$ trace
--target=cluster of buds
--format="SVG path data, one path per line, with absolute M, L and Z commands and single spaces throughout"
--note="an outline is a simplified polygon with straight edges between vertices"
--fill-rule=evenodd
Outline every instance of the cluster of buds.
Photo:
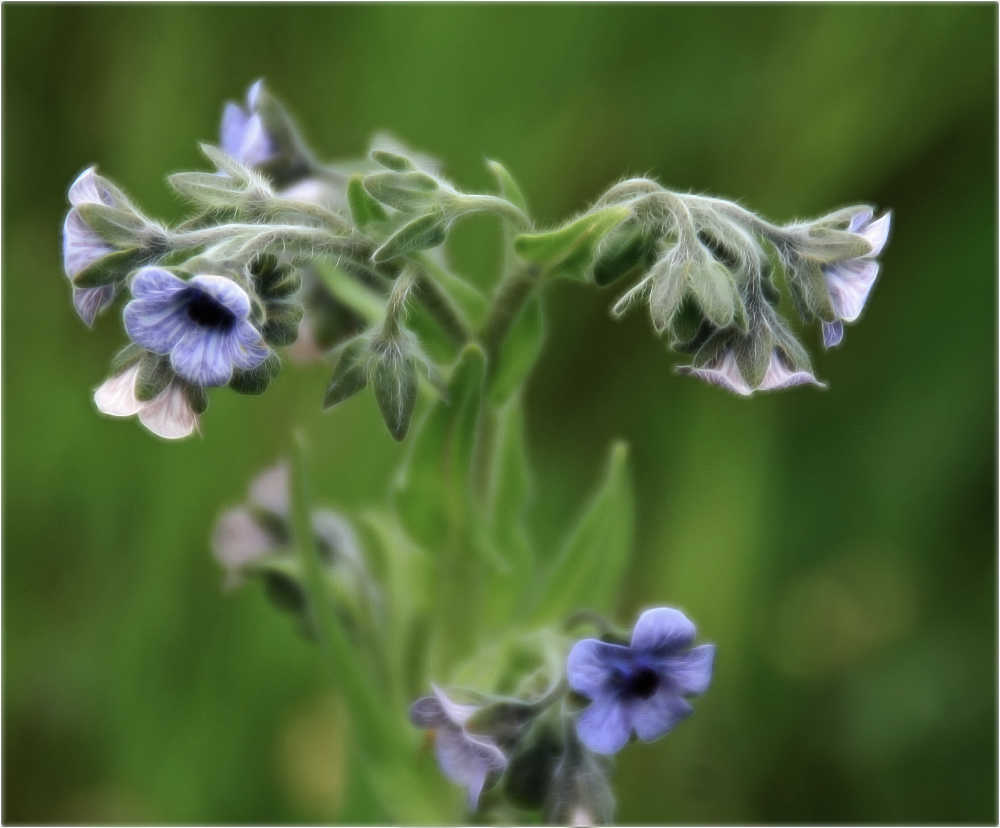
M 207 403 L 206 389 L 227 385 L 240 393 L 262 393 L 282 365 L 274 349 L 290 347 L 293 359 L 322 358 L 328 351 L 341 358 L 326 396 L 327 408 L 371 384 L 390 433 L 399 440 L 406 434 L 420 374 L 432 385 L 465 344 L 478 341 L 487 353 L 491 378 L 504 373 L 503 342 L 537 288 L 553 278 L 579 279 L 602 287 L 626 279 L 636 282 L 612 307 L 617 317 L 640 300 L 648 304 L 654 329 L 693 361 L 679 370 L 741 395 L 816 381 L 807 352 L 778 311 L 777 273 L 780 269 L 802 321 L 820 320 L 825 348 L 841 343 L 844 324 L 858 320 L 878 272 L 890 225 L 889 213 L 875 220 L 871 207 L 846 208 L 814 221 L 777 226 L 729 201 L 668 191 L 650 178 L 629 179 L 612 187 L 584 215 L 548 233 L 535 230 L 517 185 L 500 164 L 489 162 L 500 188 L 497 195 L 463 193 L 444 178 L 437 163 L 378 135 L 366 160 L 330 165 L 316 161 L 280 103 L 257 81 L 241 106 L 229 103 L 223 112 L 220 146 L 202 146 L 216 172 L 180 172 L 169 177 L 170 185 L 197 209 L 191 218 L 172 229 L 144 216 L 117 187 L 90 167 L 70 186 L 63 250 L 75 308 L 88 325 L 125 295 L 125 328 L 132 342 L 95 398 L 103 413 L 133 416 L 162 437 L 192 434 Z M 438 249 L 458 219 L 475 212 L 493 213 L 507 226 L 512 267 L 492 297 L 450 271 Z

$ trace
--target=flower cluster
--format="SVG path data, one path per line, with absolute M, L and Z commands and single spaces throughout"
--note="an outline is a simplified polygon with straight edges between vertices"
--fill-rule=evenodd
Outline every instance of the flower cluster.
M 565 663 L 565 679 L 541 699 L 491 697 L 477 703 L 461 704 L 435 685 L 433 695 L 418 699 L 410 708 L 410 719 L 416 726 L 434 732 L 438 762 L 446 778 L 466 788 L 470 808 L 475 811 L 484 787 L 504 780 L 505 791 L 520 807 L 543 808 L 551 819 L 561 823 L 577 812 L 589 814 L 588 821 L 609 819 L 614 800 L 607 791 L 607 768 L 598 757 L 618 753 L 634 733 L 646 743 L 660 738 L 693 711 L 686 698 L 706 692 L 711 680 L 715 649 L 711 644 L 692 648 L 696 628 L 679 610 L 659 607 L 641 614 L 628 645 L 595 639 L 579 640 L 571 649 Z M 591 703 L 581 712 L 574 712 L 567 703 L 566 687 Z

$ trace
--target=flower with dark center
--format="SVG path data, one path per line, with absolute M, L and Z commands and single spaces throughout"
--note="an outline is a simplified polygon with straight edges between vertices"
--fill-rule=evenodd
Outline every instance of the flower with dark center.
M 703 693 L 710 683 L 715 649 L 712 644 L 689 649 L 695 638 L 695 627 L 680 611 L 669 608 L 659 608 L 644 612 L 635 626 L 630 647 L 591 639 L 580 640 L 570 652 L 567 663 L 567 676 L 570 688 L 593 701 L 577 718 L 577 735 L 586 746 L 597 753 L 614 754 L 627 743 L 633 730 L 644 741 L 652 741 L 664 735 L 679 721 L 694 712 L 684 697 Z
M 248 371 L 260 365 L 270 353 L 259 332 L 249 320 L 251 305 L 247 293 L 235 282 L 221 276 L 199 275 L 186 282 L 163 268 L 145 268 L 138 273 L 132 285 L 133 300 L 125 308 L 124 316 L 126 331 L 135 342 L 153 353 L 168 354 L 174 371 L 188 382 L 205 387 L 225 385 L 231 379 L 234 368 Z

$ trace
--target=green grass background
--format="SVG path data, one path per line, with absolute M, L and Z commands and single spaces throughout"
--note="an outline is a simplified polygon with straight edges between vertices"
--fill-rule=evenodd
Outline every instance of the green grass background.
M 369 394 L 323 416 L 318 406 L 330 366 L 285 371 L 263 399 L 213 392 L 202 438 L 176 445 L 156 441 L 136 424 L 97 417 L 90 398 L 125 335 L 114 315 L 90 332 L 75 318 L 61 267 L 60 238 L 67 186 L 82 168 L 95 162 L 152 214 L 172 221 L 183 212 L 164 184 L 166 173 L 204 166 L 195 142 L 215 139 L 222 105 L 262 75 L 288 106 L 322 158 L 358 156 L 378 128 L 440 158 L 463 189 L 490 187 L 485 157 L 500 159 L 520 182 L 537 217 L 548 223 L 567 217 L 624 174 L 650 173 L 674 188 L 730 196 L 780 222 L 863 201 L 894 209 L 894 229 L 866 315 L 838 351 L 821 354 L 816 329 L 805 334 L 827 392 L 807 388 L 743 401 L 683 377 L 641 313 L 614 324 L 606 310 L 615 293 L 563 286 L 548 294 L 548 347 L 528 386 L 528 434 L 537 469 L 532 524 L 547 549 L 593 483 L 611 439 L 628 439 L 637 494 L 637 539 L 620 621 L 651 604 L 680 605 L 719 648 L 715 682 L 692 718 L 662 742 L 626 749 L 615 770 L 621 823 L 996 822 L 996 785 L 996 131 L 997 9 L 994 5 L 618 6 L 6 5 L 3 12 L 3 820 L 9 823 L 283 823 L 385 819 L 344 756 L 343 724 L 329 700 L 312 650 L 255 587 L 226 594 L 206 544 L 216 512 L 242 498 L 250 476 L 284 452 L 295 423 L 308 429 L 321 499 L 347 509 L 377 503 L 402 450 L 386 435 Z M 486 282 L 496 227 L 467 224 L 449 252 L 459 268 Z

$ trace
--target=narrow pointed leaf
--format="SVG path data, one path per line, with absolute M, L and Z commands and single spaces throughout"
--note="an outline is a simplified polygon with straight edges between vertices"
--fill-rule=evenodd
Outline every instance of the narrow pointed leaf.
M 388 216 L 380 203 L 370 195 L 365 188 L 360 174 L 356 174 L 348 181 L 347 194 L 353 220 L 357 227 L 362 229 L 373 222 L 383 222 L 388 220 Z
M 362 360 L 366 350 L 366 344 L 359 338 L 344 347 L 324 397 L 323 408 L 328 409 L 344 401 L 366 387 L 368 383 L 368 374 L 367 369 Z
M 587 215 L 558 230 L 547 233 L 519 235 L 514 241 L 514 251 L 522 260 L 544 266 L 551 272 L 571 276 L 579 276 L 590 266 L 595 248 L 604 236 L 628 216 L 629 210 L 624 207 L 609 207 Z
M 421 250 L 436 247 L 444 242 L 446 234 L 444 222 L 442 215 L 436 212 L 427 214 L 416 219 L 405 225 L 390 237 L 374 254 L 374 261 L 383 262 L 414 250 Z
M 532 616 L 537 623 L 559 622 L 578 609 L 587 608 L 606 613 L 612 609 L 630 555 L 633 526 L 633 497 L 627 470 L 627 448 L 623 443 L 613 445 L 607 471 L 600 487 L 555 560 L 550 570 Z
M 498 356 L 496 367 L 492 373 L 488 393 L 491 405 L 500 408 L 524 381 L 532 369 L 541 350 L 544 335 L 543 318 L 540 299 L 536 296 L 529 301 L 515 320 Z
M 369 380 L 373 388 L 379 409 L 388 430 L 396 441 L 404 439 L 409 427 L 417 397 L 418 381 L 416 369 L 411 359 L 405 358 L 384 358 L 374 362 L 370 372 Z
M 511 175 L 498 161 L 488 161 L 487 163 L 497 180 L 501 194 L 504 198 L 515 206 L 523 213 L 527 214 L 526 202 L 520 189 Z

